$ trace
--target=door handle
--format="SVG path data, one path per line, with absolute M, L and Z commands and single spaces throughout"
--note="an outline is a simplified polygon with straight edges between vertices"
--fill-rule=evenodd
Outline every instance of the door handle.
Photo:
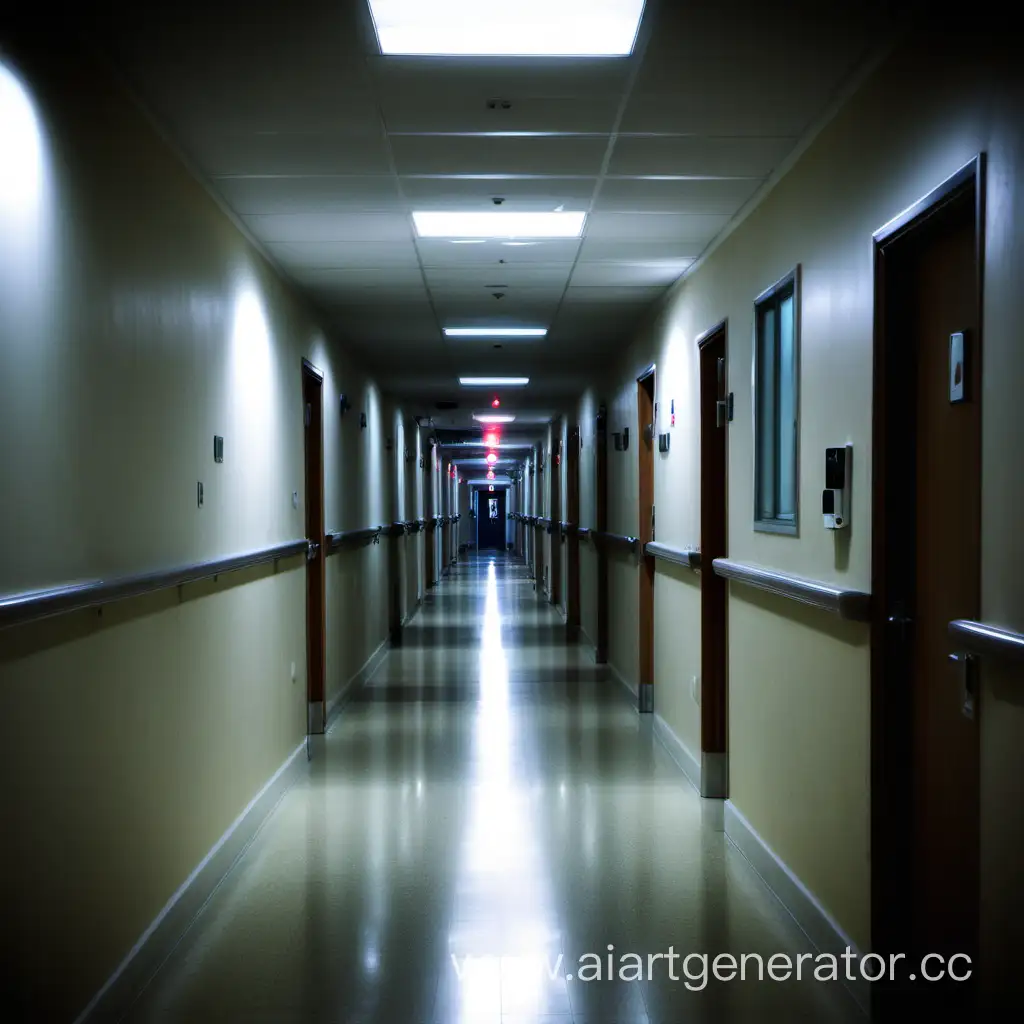
M 313 562 L 317 557 L 321 547 L 320 543 L 312 541 L 307 541 L 307 550 L 306 554 L 307 562 Z

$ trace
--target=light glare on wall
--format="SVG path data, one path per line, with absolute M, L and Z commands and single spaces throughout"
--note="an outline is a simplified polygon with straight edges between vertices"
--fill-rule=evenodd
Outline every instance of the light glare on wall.
M 502 5 L 490 5 L 483 11 L 478 0 L 368 0 L 381 52 L 386 55 L 489 56 L 626 56 L 632 52 L 644 7 L 644 0 L 518 0 Z
M 540 212 L 520 211 L 415 211 L 412 215 L 417 235 L 424 238 L 477 238 L 481 239 L 542 238 L 577 238 L 581 236 L 587 213 L 580 211 Z

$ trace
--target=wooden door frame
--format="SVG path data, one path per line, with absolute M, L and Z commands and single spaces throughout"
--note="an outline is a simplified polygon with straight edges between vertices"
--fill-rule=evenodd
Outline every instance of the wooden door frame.
M 424 594 L 434 586 L 435 550 L 437 528 L 436 521 L 437 516 L 434 490 L 435 478 L 434 463 L 435 451 L 434 446 L 430 444 L 430 452 L 424 456 L 424 471 L 427 483 L 424 496 L 424 507 L 426 523 L 426 528 L 424 562 L 426 577 L 424 581 Z
M 324 418 L 323 388 L 324 373 L 303 357 L 301 365 L 302 399 L 304 431 L 305 529 L 308 545 L 306 577 L 307 715 L 307 735 L 323 734 L 326 725 L 326 568 L 323 422 Z M 319 438 L 311 445 L 313 424 L 319 425 Z M 306 423 L 306 405 L 311 406 L 310 423 Z M 317 409 L 314 414 L 312 406 L 314 392 Z
M 607 531 L 608 521 L 607 481 L 608 477 L 608 450 L 607 409 L 605 404 L 601 403 L 596 417 L 595 470 L 595 490 L 596 496 L 595 531 L 599 536 Z M 599 665 L 608 663 L 609 627 L 608 557 L 606 545 L 597 543 L 597 633 L 595 649 L 595 660 Z
M 573 422 L 567 428 L 566 471 L 566 520 L 569 524 L 567 540 L 567 595 L 566 620 L 567 638 L 569 642 L 577 642 L 580 630 L 580 553 L 578 532 L 580 500 L 579 487 L 579 471 L 581 434 L 579 422 Z
M 888 424 L 889 407 L 898 408 L 889 387 L 889 330 L 890 308 L 887 302 L 887 252 L 955 209 L 955 205 L 973 191 L 976 247 L 978 328 L 977 351 L 982 351 L 985 189 L 985 156 L 982 152 L 937 187 L 873 234 L 875 303 L 872 450 L 873 457 L 871 663 L 871 949 L 883 952 L 908 949 L 911 923 L 906 885 L 911 859 L 912 824 L 907 809 L 914 776 L 911 736 L 913 707 L 908 680 L 889 680 L 887 647 L 890 583 L 887 560 L 890 525 L 886 515 L 887 438 L 902 426 Z M 893 344 L 904 344 L 902 336 Z
M 561 418 L 559 418 L 557 436 L 552 431 L 552 446 L 549 454 L 550 476 L 550 512 L 549 517 L 552 523 L 549 534 L 550 538 L 549 546 L 551 569 L 549 581 L 549 603 L 558 607 L 560 603 L 561 591 L 561 532 L 560 528 L 561 514 Z
M 654 691 L 654 586 L 655 558 L 646 552 L 646 543 L 653 540 L 652 514 L 654 507 L 655 444 L 657 416 L 656 382 L 656 365 L 651 363 L 637 378 L 638 508 L 639 571 L 638 576 L 638 710 L 642 713 L 653 713 Z M 651 435 L 649 452 L 644 439 L 645 422 L 641 406 L 650 387 Z
M 724 319 L 697 337 L 695 342 L 698 352 L 698 419 L 700 426 L 700 536 L 702 568 L 701 579 L 701 663 L 700 725 L 701 745 L 701 796 L 724 800 L 728 795 L 728 582 L 710 569 L 714 558 L 728 556 L 728 435 L 724 432 L 725 460 L 721 507 L 723 542 L 719 547 L 709 543 L 709 507 L 716 481 L 705 450 L 704 426 L 707 412 L 704 407 L 703 350 L 721 339 L 726 368 L 726 394 L 716 394 L 716 401 L 727 397 L 728 390 L 728 320 Z M 719 429 L 727 432 L 727 421 Z

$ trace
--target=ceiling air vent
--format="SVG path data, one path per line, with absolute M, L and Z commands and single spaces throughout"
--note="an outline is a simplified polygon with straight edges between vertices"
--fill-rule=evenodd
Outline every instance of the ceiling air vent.
M 494 98 L 486 100 L 486 108 L 489 110 L 511 110 L 512 104 L 510 100 L 498 98 Z

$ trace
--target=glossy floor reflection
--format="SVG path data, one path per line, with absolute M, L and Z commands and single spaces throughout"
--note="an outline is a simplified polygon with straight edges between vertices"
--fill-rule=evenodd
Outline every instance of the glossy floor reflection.
M 537 596 L 523 566 L 497 556 L 460 564 L 431 594 L 373 680 L 341 710 L 305 780 L 292 788 L 130 1016 L 133 1022 L 384 1022 L 394 1024 L 569 1022 L 842 1021 L 860 1019 L 853 1003 L 837 983 L 765 981 L 688 983 L 680 959 L 688 953 L 809 953 L 806 939 L 719 830 L 712 805 L 701 801 L 616 684 L 594 663 L 587 647 L 566 644 L 560 617 Z M 597 953 L 606 975 L 610 946 L 617 980 L 579 980 L 581 957 Z M 674 982 L 663 959 L 648 978 L 648 955 L 679 952 Z M 643 957 L 644 980 L 626 980 L 637 961 L 629 953 Z

